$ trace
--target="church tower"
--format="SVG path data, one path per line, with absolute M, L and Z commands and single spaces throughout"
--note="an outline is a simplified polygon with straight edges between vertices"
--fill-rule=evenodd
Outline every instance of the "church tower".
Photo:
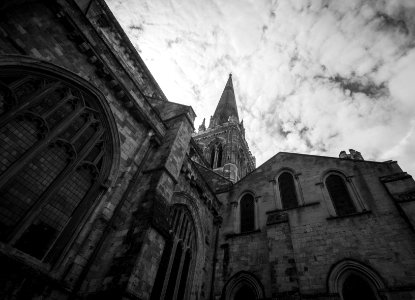
M 245 138 L 245 130 L 243 124 L 239 119 L 232 79 L 232 74 L 230 74 L 227 82 L 218 104 L 207 128 L 204 120 L 198 131 L 193 137 L 203 152 L 203 154 L 210 167 L 217 173 L 234 182 L 238 181 L 251 171 L 255 169 L 255 157 L 252 156 Z

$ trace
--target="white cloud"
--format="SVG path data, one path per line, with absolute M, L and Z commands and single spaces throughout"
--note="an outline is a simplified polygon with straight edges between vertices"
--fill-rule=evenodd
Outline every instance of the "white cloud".
M 397 159 L 405 170 L 415 175 L 415 162 L 412 158 L 415 148 L 415 86 L 412 82 L 415 77 L 415 2 L 411 0 L 369 0 L 301 1 L 283 0 L 279 1 L 159 0 L 107 0 L 109 5 L 167 96 L 171 101 L 192 105 L 197 115 L 196 128 L 205 117 L 208 121 L 213 113 L 226 82 L 228 73 L 232 71 L 240 116 L 244 121 L 247 139 L 259 165 L 279 151 L 286 151 L 337 156 L 340 151 L 352 148 L 359 150 L 369 160 Z M 130 26 L 143 28 L 138 30 Z

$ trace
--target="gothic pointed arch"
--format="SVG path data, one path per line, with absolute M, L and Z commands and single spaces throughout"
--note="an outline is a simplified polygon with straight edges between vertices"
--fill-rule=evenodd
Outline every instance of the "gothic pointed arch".
M 151 295 L 151 299 L 186 299 L 194 292 L 193 282 L 199 282 L 200 275 L 199 272 L 202 268 L 204 254 L 203 247 L 201 230 L 202 226 L 195 199 L 183 192 L 176 192 L 173 197 L 172 202 L 170 218 L 170 225 L 172 234 L 172 238 L 166 242 L 162 257 L 157 272 Z
M 100 193 L 115 178 L 119 160 L 119 143 L 118 134 L 114 119 L 107 102 L 101 93 L 88 82 L 66 70 L 52 64 L 21 56 L 0 56 L 0 159 L 1 163 L 0 170 L 1 241 L 44 262 L 55 262 L 72 238 L 77 228 L 85 219 L 90 211 L 94 208 Z
M 346 259 L 341 261 L 340 261 L 333 265 L 327 277 L 327 289 L 330 294 L 338 294 L 342 300 L 363 299 L 377 300 L 381 299 L 380 294 L 386 287 L 382 278 L 373 268 L 363 263 L 350 259 Z
M 255 300 L 259 299 L 263 299 L 265 295 L 263 286 L 260 280 L 253 274 L 249 272 L 245 271 L 240 271 L 232 276 L 225 284 L 222 291 L 221 300 L 237 300 L 242 293 L 246 296 L 247 295 L 251 296 L 251 298 Z

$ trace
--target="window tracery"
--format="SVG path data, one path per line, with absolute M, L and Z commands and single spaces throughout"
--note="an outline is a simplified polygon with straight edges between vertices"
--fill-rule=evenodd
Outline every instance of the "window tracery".
M 151 299 L 163 299 L 167 300 L 180 299 L 184 299 L 190 284 L 189 275 L 194 264 L 194 258 L 196 255 L 196 233 L 194 223 L 189 211 L 184 205 L 173 205 L 171 213 L 171 228 L 173 232 L 173 236 L 172 240 L 167 242 L 165 246 L 151 295 Z
M 54 250 L 61 249 L 70 237 L 62 233 L 74 231 L 67 226 L 75 219 L 80 220 L 85 213 L 85 207 L 79 209 L 86 200 L 91 205 L 98 194 L 100 185 L 109 175 L 112 141 L 104 111 L 98 99 L 91 93 L 73 85 L 67 81 L 33 71 L 20 70 L 16 68 L 8 68 L 0 73 L 0 239 L 4 242 L 12 245 L 20 250 L 41 260 L 49 261 L 48 255 L 57 256 Z

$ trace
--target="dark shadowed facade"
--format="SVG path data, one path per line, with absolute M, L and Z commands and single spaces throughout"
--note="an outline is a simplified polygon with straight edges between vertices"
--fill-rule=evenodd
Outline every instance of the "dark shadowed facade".
M 380 162 L 366 161 L 358 151 L 341 152 L 339 158 L 280 152 L 258 168 L 246 142 L 243 122 L 239 118 L 231 75 L 228 80 L 208 127 L 204 121 L 195 134 L 194 122 L 195 114 L 191 107 L 169 102 L 103 0 L 75 0 L 27 1 L 3 1 L 0 5 L 0 299 L 281 299 L 415 299 L 415 182 L 395 161 Z

